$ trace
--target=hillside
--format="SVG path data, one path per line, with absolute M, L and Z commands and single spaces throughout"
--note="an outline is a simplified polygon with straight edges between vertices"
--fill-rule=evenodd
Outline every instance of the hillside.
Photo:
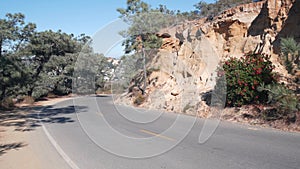
M 139 106 L 169 111 L 180 112 L 188 114 L 203 116 L 209 116 L 208 113 L 209 108 L 203 100 L 206 96 L 205 94 L 213 89 L 216 73 L 216 69 L 220 61 L 224 60 L 229 57 L 243 57 L 244 54 L 252 51 L 266 53 L 271 55 L 271 60 L 276 67 L 275 70 L 285 77 L 289 76 L 284 67 L 279 62 L 279 53 L 280 38 L 292 36 L 299 42 L 299 34 L 300 2 L 293 0 L 268 0 L 259 2 L 241 5 L 223 12 L 210 21 L 205 18 L 198 20 L 186 22 L 161 31 L 158 35 L 163 38 L 163 44 L 160 50 L 148 64 L 148 68 L 157 70 L 149 72 L 147 90 L 147 99 Z M 130 105 L 134 103 L 138 96 L 138 89 L 137 89 L 117 99 L 121 103 Z

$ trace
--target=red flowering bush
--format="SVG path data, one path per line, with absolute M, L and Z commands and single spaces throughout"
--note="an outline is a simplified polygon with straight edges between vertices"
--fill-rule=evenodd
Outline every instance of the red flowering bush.
M 264 54 L 256 53 L 249 53 L 240 59 L 235 58 L 231 58 L 224 62 L 221 69 L 217 73 L 218 77 L 216 88 L 221 85 L 224 85 L 224 78 L 219 78 L 225 76 L 226 80 L 226 87 L 227 91 L 226 98 L 226 106 L 240 106 L 253 103 L 266 103 L 268 95 L 266 91 L 258 91 L 257 88 L 262 85 L 272 84 L 276 83 L 276 75 L 273 71 L 274 67 L 270 60 L 270 56 Z

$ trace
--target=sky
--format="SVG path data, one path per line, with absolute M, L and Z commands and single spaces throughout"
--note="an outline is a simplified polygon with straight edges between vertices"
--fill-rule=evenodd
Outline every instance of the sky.
M 92 37 L 101 30 L 117 20 L 120 14 L 115 10 L 118 8 L 126 8 L 126 0 L 0 0 L 0 18 L 4 18 L 6 13 L 15 13 L 20 12 L 25 15 L 25 22 L 32 22 L 36 24 L 38 31 L 51 30 L 55 31 L 60 30 L 69 34 L 73 33 L 76 36 L 82 33 Z M 166 5 L 168 9 L 174 10 L 187 11 L 195 10 L 196 9 L 192 6 L 201 0 L 142 0 L 149 4 L 154 8 L 161 4 Z M 207 0 L 208 3 L 214 0 Z

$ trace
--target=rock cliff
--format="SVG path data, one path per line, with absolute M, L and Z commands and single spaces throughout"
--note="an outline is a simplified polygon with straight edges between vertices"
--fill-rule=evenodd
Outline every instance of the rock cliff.
M 213 89 L 216 69 L 220 61 L 225 59 L 230 56 L 237 57 L 243 57 L 243 54 L 251 51 L 262 52 L 270 54 L 273 62 L 276 66 L 276 71 L 283 73 L 286 71 L 278 61 L 280 38 L 291 36 L 295 37 L 298 42 L 300 41 L 300 1 L 296 0 L 268 0 L 259 2 L 242 5 L 236 7 L 225 11 L 211 20 L 205 18 L 180 24 L 162 31 L 158 34 L 163 38 L 163 44 L 160 50 L 148 64 L 148 68 L 156 68 L 148 75 L 147 94 L 147 98 L 142 106 L 151 108 L 197 115 L 206 116 L 206 111 L 208 108 L 202 100 L 205 93 Z M 121 97 L 120 101 L 129 103 L 136 99 L 128 95 Z

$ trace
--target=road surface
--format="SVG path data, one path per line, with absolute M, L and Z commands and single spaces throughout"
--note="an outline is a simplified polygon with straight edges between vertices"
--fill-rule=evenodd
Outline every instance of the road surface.
M 45 133 L 49 141 L 67 165 L 62 165 L 61 168 L 100 169 L 196 169 L 300 169 L 300 134 L 277 131 L 277 130 L 254 127 L 226 122 L 221 122 L 210 138 L 205 142 L 200 144 L 198 140 L 204 124 L 205 120 L 192 117 L 173 113 L 164 113 L 153 111 L 148 111 L 141 109 L 134 109 L 124 106 L 116 106 L 113 104 L 112 97 L 85 97 L 72 100 L 67 100 L 46 108 L 40 113 L 40 118 L 42 122 Z

